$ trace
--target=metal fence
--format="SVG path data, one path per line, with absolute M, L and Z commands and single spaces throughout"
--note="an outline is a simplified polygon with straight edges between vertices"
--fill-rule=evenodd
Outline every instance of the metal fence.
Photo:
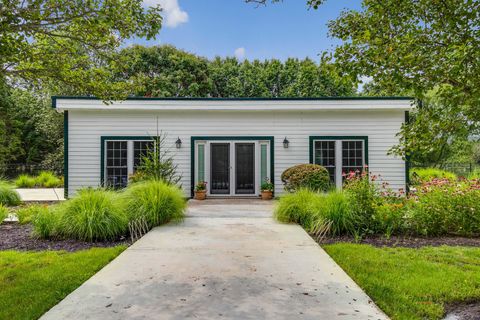
M 472 163 L 448 163 L 440 166 L 439 168 L 448 171 L 455 173 L 458 176 L 462 177 L 466 177 L 471 173 L 476 170 L 480 170 L 480 164 Z M 430 167 L 432 166 L 422 165 L 414 165 L 413 164 L 412 169 L 417 168 L 425 168 Z
M 42 171 L 51 171 L 60 176 L 63 175 L 63 170 L 56 170 L 49 166 L 38 164 L 11 164 L 4 166 L 0 165 L 0 177 L 3 177 L 11 179 L 16 177 L 22 174 L 35 175 Z

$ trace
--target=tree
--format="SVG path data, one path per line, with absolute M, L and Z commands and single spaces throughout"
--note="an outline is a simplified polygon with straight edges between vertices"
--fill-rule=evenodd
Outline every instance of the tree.
M 114 53 L 124 40 L 134 36 L 144 37 L 148 39 L 155 37 L 161 26 L 160 6 L 144 9 L 142 0 L 76 0 L 70 1 L 48 0 L 5 0 L 0 5 L 0 77 L 29 82 L 40 85 L 45 81 L 73 87 L 81 94 L 93 94 L 104 98 L 124 94 L 128 84 L 111 82 L 111 69 L 115 67 Z

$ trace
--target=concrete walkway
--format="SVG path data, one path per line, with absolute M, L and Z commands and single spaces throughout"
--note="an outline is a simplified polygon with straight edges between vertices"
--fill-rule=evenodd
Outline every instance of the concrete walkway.
M 182 224 L 157 227 L 145 236 L 42 317 L 43 320 L 66 319 L 325 319 L 388 319 L 368 297 L 343 271 L 299 226 L 276 223 L 272 218 L 272 203 L 256 201 L 211 201 L 190 202 L 187 217 Z
M 16 190 L 19 194 L 23 202 L 27 202 L 58 201 L 64 200 L 64 188 L 20 188 Z

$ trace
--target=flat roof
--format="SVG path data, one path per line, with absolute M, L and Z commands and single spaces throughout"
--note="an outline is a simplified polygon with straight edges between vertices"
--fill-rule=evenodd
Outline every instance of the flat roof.
M 104 100 L 91 96 L 52 96 L 52 107 L 59 111 L 68 110 L 141 110 L 236 110 L 240 111 L 257 110 L 306 110 L 363 109 L 411 109 L 415 99 L 412 97 L 396 97 L 392 96 L 386 97 L 352 96 L 344 97 L 317 97 L 295 98 L 252 98 L 248 97 L 228 98 L 207 98 L 173 97 L 166 98 L 131 96 L 123 100 L 114 101 L 108 100 Z

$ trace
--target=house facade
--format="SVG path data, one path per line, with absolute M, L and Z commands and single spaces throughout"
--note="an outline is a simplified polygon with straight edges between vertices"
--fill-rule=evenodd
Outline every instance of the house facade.
M 156 136 L 161 135 L 165 140 L 164 148 L 173 158 L 181 178 L 180 183 L 187 197 L 191 197 L 196 183 L 204 180 L 207 184 L 207 194 L 211 197 L 259 197 L 261 181 L 269 180 L 275 184 L 274 194 L 279 195 L 284 192 L 280 176 L 284 170 L 294 165 L 306 163 L 316 163 L 326 167 L 334 184 L 341 188 L 344 172 L 361 170 L 367 165 L 371 173 L 378 175 L 395 190 L 406 188 L 408 173 L 408 164 L 401 158 L 388 154 L 389 149 L 398 143 L 397 134 L 405 121 L 412 104 L 412 99 L 402 97 L 374 98 L 264 99 L 190 99 L 130 98 L 124 101 L 105 103 L 101 100 L 88 97 L 52 97 L 52 106 L 65 116 L 65 192 L 70 197 L 81 188 L 102 186 L 123 187 L 128 184 L 128 178 L 137 168 L 145 151 L 152 147 Z

